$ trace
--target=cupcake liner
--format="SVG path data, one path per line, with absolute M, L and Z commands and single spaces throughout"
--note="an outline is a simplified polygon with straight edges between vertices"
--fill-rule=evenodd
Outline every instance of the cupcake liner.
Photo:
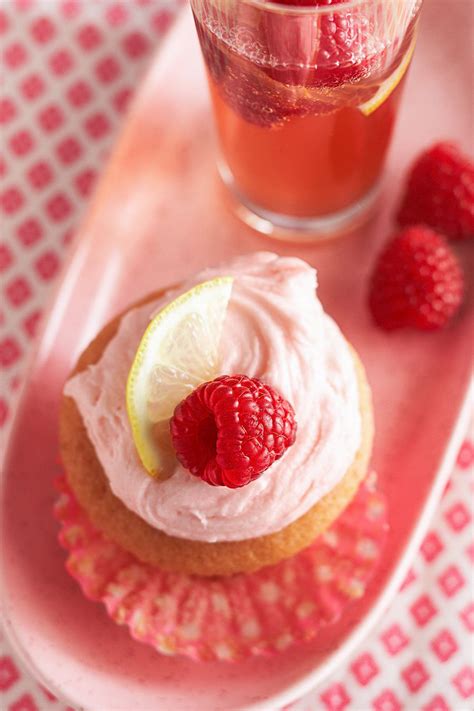
M 66 567 L 88 598 L 103 603 L 109 615 L 116 623 L 127 625 L 133 638 L 150 645 L 163 654 L 179 654 L 201 661 L 225 660 L 236 661 L 253 655 L 274 654 L 297 642 L 312 640 L 322 626 L 335 623 L 349 604 L 362 596 L 381 556 L 388 526 L 385 497 L 376 489 L 376 475 L 370 474 L 360 487 L 356 497 L 333 525 L 309 547 L 291 558 L 253 573 L 223 577 L 207 578 L 166 572 L 141 562 L 95 529 L 77 502 L 64 476 L 56 482 L 60 495 L 55 506 L 55 514 L 60 524 L 59 542 L 68 552 Z

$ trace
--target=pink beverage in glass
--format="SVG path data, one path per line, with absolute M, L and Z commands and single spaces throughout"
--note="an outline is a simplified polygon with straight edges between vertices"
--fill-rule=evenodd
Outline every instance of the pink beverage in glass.
M 268 233 L 291 230 L 317 236 L 352 224 L 373 202 L 392 133 L 407 71 L 413 51 L 420 0 L 349 0 L 342 2 L 318 0 L 312 6 L 302 5 L 303 0 L 293 0 L 292 6 L 258 0 L 193 0 L 193 9 L 198 33 L 207 68 L 210 89 L 219 138 L 221 174 L 246 212 L 250 223 Z

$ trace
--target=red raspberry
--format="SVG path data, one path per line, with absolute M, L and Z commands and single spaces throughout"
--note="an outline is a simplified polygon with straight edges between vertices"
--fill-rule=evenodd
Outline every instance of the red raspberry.
M 379 27 L 375 25 L 370 12 L 343 7 L 352 0 L 275 0 L 275 2 L 296 6 L 328 8 L 327 12 L 322 13 L 316 21 L 310 14 L 296 26 L 289 22 L 288 16 L 284 14 L 269 13 L 264 17 L 265 37 L 270 54 L 287 61 L 268 70 L 269 75 L 278 81 L 288 84 L 310 87 L 337 87 L 343 84 L 356 82 L 383 69 L 385 58 L 385 39 Z M 296 58 L 305 65 L 299 67 Z M 385 20 L 389 19 L 389 11 Z
M 295 24 L 286 14 L 266 13 L 245 20 L 245 9 L 238 15 L 238 22 L 242 29 L 246 50 L 233 51 L 198 21 L 196 26 L 207 68 L 223 100 L 245 120 L 260 127 L 279 127 L 292 117 L 333 112 L 338 99 L 326 92 L 307 90 L 322 87 L 337 87 L 345 83 L 353 83 L 384 68 L 385 47 L 376 30 L 364 13 L 355 13 L 349 9 L 344 9 L 344 4 L 352 0 L 337 0 L 336 11 L 321 16 L 315 35 L 313 18 L 309 15 Z M 335 4 L 336 0 L 289 0 L 289 5 L 305 5 L 328 6 Z M 374 94 L 373 86 L 350 93 L 354 102 L 361 103 Z M 211 4 L 208 9 L 207 22 L 218 23 L 219 12 L 214 18 Z M 278 58 L 277 64 L 267 61 L 269 57 Z M 251 61 L 254 53 L 260 60 Z M 348 97 L 342 97 L 347 104 Z
M 372 277 L 369 298 L 370 309 L 377 324 L 387 330 L 408 326 L 424 330 L 434 330 L 442 327 L 450 320 L 460 307 L 463 295 L 463 275 L 460 265 L 445 239 L 425 226 L 417 225 L 403 231 L 390 241 L 379 257 Z
M 452 143 L 438 143 L 420 155 L 412 167 L 404 197 L 397 217 L 400 225 L 405 226 L 410 224 L 423 223 L 432 227 L 450 238 L 458 240 L 474 236 L 474 164 Z
M 170 423 L 171 436 L 178 460 L 195 476 L 199 477 L 211 485 L 235 488 L 243 486 L 254 480 L 283 455 L 287 448 L 295 442 L 296 424 L 292 406 L 270 387 L 259 380 L 242 375 L 222 376 L 201 385 L 177 406 Z
M 303 115 L 307 110 L 307 102 L 302 104 L 294 93 L 269 79 L 264 72 L 246 60 L 232 53 L 206 29 L 197 23 L 197 30 L 208 71 L 224 101 L 245 120 L 260 127 L 275 127 L 283 124 L 285 120 L 295 115 Z

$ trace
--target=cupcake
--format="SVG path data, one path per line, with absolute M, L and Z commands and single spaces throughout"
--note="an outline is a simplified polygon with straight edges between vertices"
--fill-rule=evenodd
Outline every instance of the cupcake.
M 225 576 L 256 571 L 291 557 L 311 545 L 333 523 L 353 499 L 367 473 L 372 444 L 373 427 L 370 391 L 360 359 L 316 298 L 316 271 L 300 259 L 256 252 L 224 266 L 203 271 L 174 289 L 152 294 L 106 325 L 83 353 L 65 386 L 60 419 L 60 446 L 67 484 L 76 502 L 96 530 L 142 564 L 164 571 L 199 576 Z

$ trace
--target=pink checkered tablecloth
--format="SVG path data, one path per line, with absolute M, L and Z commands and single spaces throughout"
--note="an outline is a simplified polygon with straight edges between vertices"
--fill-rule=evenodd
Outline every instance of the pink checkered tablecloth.
M 0 33 L 3 86 L 0 97 L 1 156 L 0 171 L 1 242 L 0 247 L 1 300 L 0 315 L 0 359 L 2 378 L 0 397 L 0 444 L 5 442 L 43 305 L 60 267 L 72 235 L 116 134 L 129 98 L 178 7 L 175 0 L 0 0 Z M 461 449 L 447 489 L 411 571 L 393 605 L 360 650 L 332 678 L 290 708 L 300 711 L 363 711 L 371 709 L 378 711 L 468 711 L 474 709 L 472 564 L 474 557 L 472 507 L 474 444 L 467 438 Z M 66 708 L 26 673 L 4 639 L 0 638 L 0 708 L 9 711 L 61 710 Z

